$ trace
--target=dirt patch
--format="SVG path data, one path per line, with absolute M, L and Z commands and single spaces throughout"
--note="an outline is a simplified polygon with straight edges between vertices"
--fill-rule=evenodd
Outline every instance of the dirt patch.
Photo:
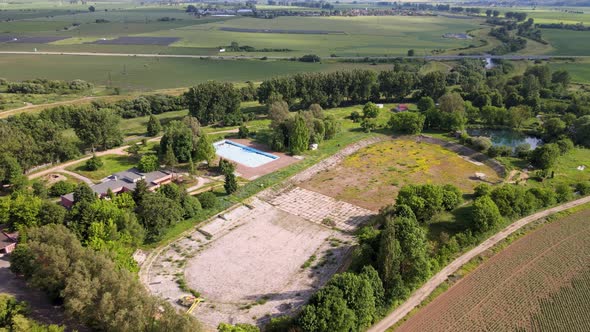
M 263 324 L 272 317 L 293 312 L 307 301 L 311 295 L 335 273 L 347 256 L 352 245 L 353 238 L 341 232 L 314 223 L 289 213 L 266 202 L 255 199 L 248 206 L 241 206 L 219 217 L 192 234 L 178 241 L 159 256 L 149 272 L 147 283 L 150 290 L 174 303 L 185 294 L 178 286 L 178 280 L 182 279 L 190 289 L 197 290 L 206 301 L 193 312 L 199 319 L 213 329 L 221 322 Z
M 564 290 L 573 290 L 572 280 L 585 279 L 585 283 L 576 282 L 576 287 L 590 288 L 589 272 L 590 249 L 590 209 L 585 209 L 546 226 L 518 240 L 500 253 L 491 258 L 420 311 L 395 331 L 499 331 L 532 330 L 541 323 L 561 327 L 555 330 L 582 331 L 588 327 L 588 317 L 587 313 L 590 309 L 587 299 L 576 296 L 588 292 L 564 292 Z M 569 315 L 559 311 L 566 307 L 566 303 L 575 304 L 586 308 L 585 315 L 562 320 Z M 549 305 L 558 298 L 565 301 L 561 305 Z M 563 299 L 563 294 L 568 294 L 568 299 Z
M 485 173 L 488 181 L 495 182 L 499 180 L 495 170 L 486 165 L 479 163 L 473 163 L 465 160 L 454 152 L 433 144 L 417 142 L 411 139 L 401 138 L 394 140 L 374 144 L 361 149 L 345 158 L 342 162 L 326 169 L 303 183 L 300 186 L 370 210 L 376 211 L 386 205 L 393 203 L 397 192 L 403 185 L 419 183 L 456 184 L 463 192 L 471 192 L 474 186 L 481 182 L 474 177 L 475 173 Z
M 304 189 L 299 187 L 295 187 L 279 195 L 270 201 L 271 204 L 281 209 L 294 215 L 302 217 L 310 221 L 330 227 L 334 227 L 340 230 L 351 232 L 355 230 L 358 226 L 367 221 L 375 214 L 372 211 L 350 204 L 316 192 Z
M 48 174 L 41 177 L 44 182 L 46 182 L 47 186 L 50 186 L 57 182 L 62 181 L 67 181 L 67 177 L 61 174 L 55 173 L 50 173 L 52 174 Z

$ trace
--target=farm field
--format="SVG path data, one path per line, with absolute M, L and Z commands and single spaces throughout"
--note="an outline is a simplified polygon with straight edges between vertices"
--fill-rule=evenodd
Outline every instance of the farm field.
M 590 56 L 590 31 L 577 31 L 553 29 L 542 29 L 543 38 L 549 42 L 553 48 L 553 50 L 547 54 L 557 55 Z M 571 71 L 574 76 L 576 71 Z
M 405 55 L 408 49 L 415 49 L 418 54 L 430 54 L 430 50 L 463 47 L 469 45 L 470 41 L 441 38 L 444 33 L 460 33 L 477 27 L 481 23 L 478 19 L 469 21 L 440 17 L 417 17 L 392 16 L 388 17 L 281 17 L 270 20 L 243 18 L 179 28 L 173 31 L 163 31 L 146 35 L 159 36 L 182 37 L 174 46 L 201 47 L 214 47 L 228 45 L 233 41 L 259 49 L 266 48 L 282 49 L 286 48 L 294 51 L 279 53 L 275 55 L 298 55 L 311 53 L 323 56 L 334 54 L 341 56 L 372 55 Z M 229 28 L 234 29 L 280 30 L 294 30 L 299 32 L 294 34 L 274 33 L 256 33 L 219 30 Z M 327 33 L 309 34 L 302 34 L 304 30 L 323 31 Z
M 0 55 L 0 67 L 3 68 L 2 76 L 11 81 L 17 81 L 36 78 L 43 78 L 61 80 L 68 80 L 81 79 L 100 85 L 118 87 L 123 89 L 144 90 L 184 87 L 210 80 L 238 82 L 253 81 L 259 81 L 274 76 L 292 74 L 297 72 L 334 70 L 342 68 L 342 64 L 315 64 L 287 61 L 238 60 L 234 61 L 205 59 L 113 57 L 73 56 L 44 56 Z
M 510 11 L 513 12 L 526 12 L 528 17 L 533 18 L 536 23 L 560 23 L 571 24 L 584 23 L 584 25 L 590 24 L 590 14 L 585 7 L 574 8 L 568 7 L 563 7 L 559 9 L 555 8 L 543 7 L 530 8 L 520 8 L 498 9 L 502 12 Z M 566 10 L 572 11 L 583 12 L 583 13 L 566 12 Z
M 590 309 L 588 298 L 590 287 L 590 268 L 587 263 L 590 259 L 590 206 L 586 205 L 568 215 L 550 223 L 514 242 L 505 249 L 488 260 L 406 321 L 395 331 L 456 331 L 479 330 L 504 331 L 542 331 L 549 330 L 572 331 L 583 331 L 590 323 L 587 313 Z
M 235 41 L 244 46 L 251 46 L 258 50 L 267 49 L 263 52 L 248 52 L 249 55 L 265 55 L 298 56 L 311 53 L 326 57 L 334 54 L 342 56 L 405 55 L 408 49 L 415 49 L 418 54 L 430 55 L 432 50 L 466 47 L 475 41 L 443 38 L 444 33 L 462 33 L 479 28 L 484 19 L 469 20 L 438 16 L 427 16 L 413 17 L 409 16 L 319 17 L 280 17 L 272 19 L 261 19 L 242 17 L 195 17 L 184 12 L 184 6 L 168 7 L 122 5 L 104 6 L 99 3 L 95 12 L 88 12 L 87 8 L 76 6 L 60 11 L 40 9 L 36 16 L 33 11 L 18 21 L 0 22 L 0 37 L 52 37 L 61 39 L 53 42 L 23 43 L 8 42 L 0 43 L 0 50 L 23 50 L 102 52 L 137 53 L 200 54 L 216 54 L 219 47 L 224 47 Z M 120 42 L 112 46 L 110 41 L 119 37 L 164 37 L 181 39 L 169 45 L 157 45 L 148 42 L 144 45 Z M 18 10 L 1 12 L 7 18 L 21 14 Z M 290 49 L 290 52 L 274 52 L 270 49 Z
M 494 170 L 485 165 L 478 165 L 463 159 L 454 152 L 445 149 L 437 145 L 426 143 L 420 143 L 410 139 L 402 138 L 375 144 L 367 147 L 346 158 L 343 162 L 327 171 L 320 173 L 310 180 L 303 183 L 301 187 L 311 190 L 375 211 L 386 205 L 393 203 L 397 192 L 403 185 L 421 183 L 445 184 L 450 183 L 455 185 L 465 192 L 470 192 L 480 181 L 472 179 L 476 172 L 484 172 L 488 177 L 488 181 L 494 183 L 500 180 Z
M 554 61 L 548 63 L 552 70 L 566 70 L 570 73 L 572 77 L 572 81 L 576 83 L 590 83 L 590 60 L 586 59 L 577 59 L 573 61 Z

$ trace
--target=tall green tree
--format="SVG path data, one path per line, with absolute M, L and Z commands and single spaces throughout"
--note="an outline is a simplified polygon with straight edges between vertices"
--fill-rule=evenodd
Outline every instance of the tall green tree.
M 371 325 L 376 317 L 376 302 L 374 292 L 372 288 L 371 282 L 362 275 L 358 275 L 351 273 L 336 274 L 329 282 L 328 285 L 336 287 L 342 291 L 347 307 L 354 311 L 356 318 L 356 330 L 365 330 Z
M 155 136 L 159 134 L 162 129 L 161 123 L 160 122 L 158 118 L 156 118 L 152 113 L 149 118 L 147 125 L 147 135 L 150 136 Z
M 194 160 L 200 162 L 205 160 L 210 167 L 215 157 L 215 149 L 208 135 L 202 135 L 197 144 L 195 148 L 194 155 Z
M 391 128 L 396 132 L 400 133 L 416 135 L 420 134 L 424 126 L 425 116 L 419 113 L 413 112 L 403 112 L 401 113 L 396 113 L 392 115 L 388 123 Z
M 238 190 L 238 185 L 236 177 L 234 173 L 228 173 L 225 175 L 225 179 L 224 188 L 225 190 L 228 195 L 233 193 Z
M 158 194 L 152 193 L 146 193 L 143 197 L 137 208 L 137 214 L 140 222 L 147 231 L 147 235 L 146 237 L 148 241 L 154 241 L 160 238 L 168 227 L 184 219 L 183 218 L 184 212 L 181 205 L 173 200 Z
M 378 269 L 384 287 L 388 295 L 400 295 L 401 291 L 404 287 L 402 278 L 400 273 L 402 257 L 401 248 L 400 244 L 396 236 L 396 230 L 393 218 L 387 216 L 381 234 L 378 253 L 377 257 Z
M 87 109 L 80 109 L 73 113 L 73 129 L 80 140 L 86 145 L 93 149 L 99 148 L 106 149 L 119 145 L 124 141 L 119 126 L 120 118 L 113 110 L 107 109 L 96 109 L 91 108 Z
M 235 113 L 239 111 L 241 100 L 240 92 L 230 83 L 222 83 L 213 81 L 209 81 L 198 85 L 189 89 L 185 96 L 188 103 L 190 114 L 198 119 L 200 123 L 207 125 L 221 121 L 227 115 Z
M 538 147 L 532 152 L 530 160 L 533 165 L 544 170 L 549 170 L 553 168 L 556 164 L 561 153 L 558 145 L 553 143 L 549 143 Z
M 380 110 L 377 106 L 377 105 L 371 102 L 369 102 L 365 104 L 363 108 L 363 117 L 366 118 L 377 118 L 380 112 Z
M 308 149 L 310 137 L 310 133 L 304 119 L 301 115 L 296 116 L 294 124 L 289 136 L 289 142 L 290 152 L 295 155 L 301 154 Z
M 172 121 L 166 126 L 164 134 L 160 142 L 160 149 L 162 157 L 166 155 L 168 147 L 171 147 L 177 160 L 180 162 L 187 162 L 189 159 L 193 150 L 193 139 L 191 129 L 184 123 L 180 121 Z
M 581 116 L 581 117 L 574 121 L 573 126 L 573 140 L 577 143 L 582 145 L 586 147 L 590 147 L 590 115 Z
M 472 215 L 471 217 L 473 225 L 473 229 L 479 232 L 483 232 L 488 230 L 500 224 L 502 220 L 502 216 L 497 206 L 492 199 L 488 196 L 479 196 L 474 202 L 472 209 Z
M 77 205 L 77 203 L 88 202 L 92 202 L 96 200 L 97 196 L 95 192 L 85 183 L 80 183 L 74 190 L 73 195 L 74 201 Z
M 142 172 L 151 172 L 156 171 L 160 167 L 158 158 L 156 155 L 152 154 L 145 154 L 147 155 L 143 155 L 139 161 L 138 165 L 138 169 Z
M 168 167 L 173 168 L 178 164 L 178 159 L 177 159 L 171 144 L 170 143 L 166 145 L 166 147 L 163 158 L 162 159 L 163 163 Z
M 427 96 L 432 98 L 436 100 L 446 93 L 446 75 L 442 72 L 438 71 L 434 71 L 427 74 L 421 79 L 420 86 L 421 92 L 423 96 Z
M 310 303 L 303 308 L 298 320 L 298 324 L 305 332 L 322 332 L 349 331 L 353 330 L 356 325 L 356 316 L 353 310 L 348 307 L 344 295 L 341 290 L 334 286 L 330 285 L 322 289 L 312 296 Z
M 435 108 L 435 104 L 434 100 L 430 97 L 428 96 L 424 96 L 418 101 L 417 106 L 420 112 L 424 113 L 429 110 Z

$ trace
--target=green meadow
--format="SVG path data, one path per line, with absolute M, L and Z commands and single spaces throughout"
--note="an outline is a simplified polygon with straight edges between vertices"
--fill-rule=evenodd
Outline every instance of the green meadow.
M 544 39 L 548 41 L 553 47 L 554 49 L 551 54 L 555 55 L 590 56 L 590 31 L 578 31 L 555 29 L 543 29 L 542 31 Z
M 179 37 L 183 38 L 172 46 L 195 47 L 216 47 L 229 45 L 233 41 L 256 48 L 289 49 L 294 51 L 281 54 L 288 55 L 315 54 L 322 56 L 336 55 L 340 56 L 391 55 L 405 55 L 409 49 L 415 49 L 418 55 L 430 55 L 432 50 L 456 48 L 468 46 L 473 41 L 441 38 L 443 34 L 449 32 L 463 32 L 479 27 L 479 19 L 463 20 L 440 17 L 415 17 L 397 16 L 381 17 L 368 16 L 364 17 L 283 17 L 267 20 L 251 18 L 241 18 L 180 28 L 171 31 L 143 34 L 151 36 Z M 223 31 L 219 28 L 231 28 L 298 30 L 320 30 L 340 33 L 320 34 L 296 34 Z
M 62 80 L 82 79 L 101 85 L 117 87 L 127 90 L 145 90 L 183 87 L 210 80 L 237 82 L 258 81 L 275 76 L 291 74 L 298 72 L 331 70 L 340 68 L 339 64 L 314 64 L 291 61 L 232 60 L 221 60 L 170 58 L 121 57 L 42 55 L 0 55 L 0 65 L 3 77 L 11 81 L 17 81 L 36 78 L 44 78 Z
M 586 59 L 581 60 L 571 61 L 550 62 L 549 65 L 552 70 L 567 70 L 571 74 L 573 82 L 586 84 L 590 83 L 590 60 Z
M 432 16 L 375 16 L 353 17 L 280 17 L 272 19 L 260 19 L 244 17 L 195 17 L 184 12 L 184 6 L 165 7 L 110 3 L 97 3 L 95 12 L 89 12 L 85 6 L 69 6 L 62 8 L 41 8 L 30 11 L 3 10 L 0 17 L 8 18 L 17 17 L 20 21 L 0 22 L 0 35 L 19 36 L 54 36 L 66 39 L 48 44 L 1 43 L 0 51 L 19 50 L 67 51 L 98 52 L 190 54 L 216 54 L 219 47 L 225 47 L 233 41 L 259 49 L 289 49 L 293 52 L 250 52 L 249 55 L 299 56 L 305 54 L 315 54 L 326 57 L 333 54 L 341 56 L 364 56 L 405 55 L 409 49 L 415 49 L 418 55 L 431 55 L 433 50 L 461 48 L 480 43 L 475 40 L 446 39 L 441 36 L 446 33 L 462 33 L 480 28 L 483 19 L 475 18 L 471 20 Z M 146 45 L 98 45 L 89 43 L 102 39 L 113 39 L 122 36 L 176 37 L 181 39 L 168 46 Z M 223 31 L 222 28 L 232 28 L 298 30 L 317 30 L 339 32 L 327 34 L 262 33 Z M 106 20 L 106 23 L 97 23 L 97 20 Z M 163 17 L 171 20 L 162 21 Z

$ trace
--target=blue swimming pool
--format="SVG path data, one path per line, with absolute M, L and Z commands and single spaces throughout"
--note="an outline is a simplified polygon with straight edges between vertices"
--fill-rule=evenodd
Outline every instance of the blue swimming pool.
M 279 158 L 279 157 L 232 141 L 225 140 L 213 143 L 217 155 L 221 157 L 244 165 L 250 167 L 258 167 L 270 162 Z

